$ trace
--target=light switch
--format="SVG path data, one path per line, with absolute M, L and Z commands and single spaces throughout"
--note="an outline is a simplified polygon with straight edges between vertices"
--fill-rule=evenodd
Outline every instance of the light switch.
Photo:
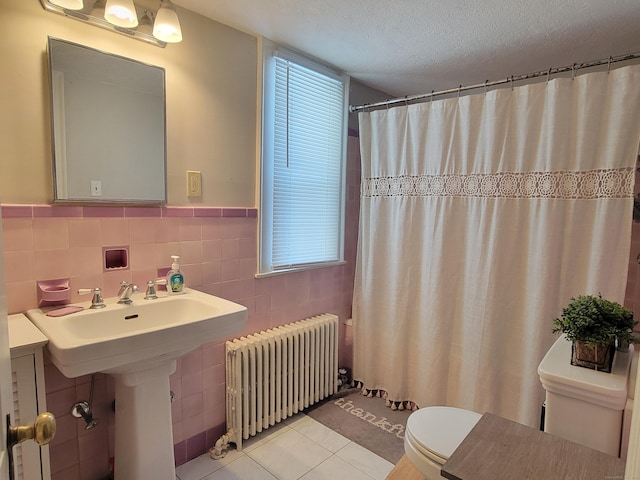
M 101 181 L 97 180 L 92 180 L 90 184 L 91 186 L 91 196 L 96 197 L 98 197 L 102 196 L 102 190 Z
M 187 197 L 200 197 L 202 193 L 201 175 L 201 171 L 187 171 Z

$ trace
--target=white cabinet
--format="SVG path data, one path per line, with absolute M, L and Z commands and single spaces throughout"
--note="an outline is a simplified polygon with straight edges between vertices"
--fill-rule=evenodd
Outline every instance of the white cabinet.
M 39 413 L 46 411 L 44 376 L 43 347 L 47 342 L 47 338 L 22 314 L 9 315 L 8 322 L 12 377 L 14 410 L 13 419 L 13 425 L 26 425 L 32 423 Z M 49 446 L 38 446 L 34 441 L 27 441 L 14 447 L 15 480 L 50 480 Z

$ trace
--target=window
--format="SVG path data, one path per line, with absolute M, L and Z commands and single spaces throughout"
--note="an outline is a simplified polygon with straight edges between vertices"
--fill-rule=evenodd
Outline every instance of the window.
M 265 53 L 263 77 L 263 109 L 261 195 L 261 230 L 260 273 L 271 273 L 331 264 L 343 260 L 345 149 L 348 79 L 332 71 L 289 52 L 268 48 Z

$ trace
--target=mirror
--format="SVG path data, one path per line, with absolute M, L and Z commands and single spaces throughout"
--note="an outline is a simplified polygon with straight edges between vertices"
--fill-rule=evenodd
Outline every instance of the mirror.
M 112 203 L 157 204 L 166 203 L 166 152 L 165 73 L 164 69 L 62 40 L 49 37 L 48 47 L 49 53 L 54 169 L 54 201 L 60 203 Z

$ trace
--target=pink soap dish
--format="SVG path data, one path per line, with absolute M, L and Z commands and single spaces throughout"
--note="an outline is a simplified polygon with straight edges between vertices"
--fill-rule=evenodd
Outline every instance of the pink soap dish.
M 40 307 L 58 305 L 64 305 L 70 302 L 71 293 L 69 283 L 69 278 L 57 279 L 53 280 L 37 281 L 38 306 Z

